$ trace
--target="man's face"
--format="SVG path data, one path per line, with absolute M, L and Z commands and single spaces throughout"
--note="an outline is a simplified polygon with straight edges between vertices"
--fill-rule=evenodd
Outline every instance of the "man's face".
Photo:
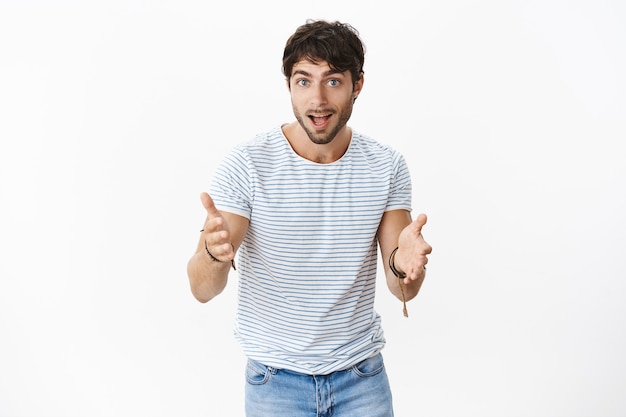
M 315 64 L 307 60 L 302 60 L 294 65 L 289 83 L 292 105 L 294 114 L 300 125 L 306 132 L 311 141 L 316 144 L 329 144 L 345 126 L 351 115 L 354 100 L 360 91 L 363 83 L 363 76 L 353 88 L 352 78 L 349 70 L 342 73 L 333 71 L 325 61 Z

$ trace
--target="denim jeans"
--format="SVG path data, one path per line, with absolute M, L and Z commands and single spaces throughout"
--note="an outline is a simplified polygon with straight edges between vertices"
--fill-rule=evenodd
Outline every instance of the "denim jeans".
M 245 408 L 247 417 L 393 417 L 391 392 L 381 353 L 365 360 L 349 368 L 326 375 L 310 375 L 269 367 L 253 360 L 248 360 L 246 372 Z

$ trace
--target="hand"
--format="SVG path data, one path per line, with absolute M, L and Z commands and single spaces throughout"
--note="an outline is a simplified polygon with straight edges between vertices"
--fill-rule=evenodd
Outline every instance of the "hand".
M 207 212 L 207 216 L 202 231 L 201 239 L 206 243 L 206 247 L 210 254 L 221 262 L 230 262 L 234 259 L 235 253 L 232 245 L 229 227 L 227 222 L 216 208 L 214 203 L 209 194 L 204 192 L 200 197 L 203 205 Z
M 422 229 L 428 220 L 426 214 L 420 214 L 414 221 L 402 230 L 398 239 L 398 250 L 394 259 L 394 264 L 398 270 L 402 271 L 407 275 L 404 281 L 407 284 L 423 276 L 425 270 L 425 266 L 428 262 L 427 255 L 431 253 L 432 248 L 424 239 L 422 235 Z

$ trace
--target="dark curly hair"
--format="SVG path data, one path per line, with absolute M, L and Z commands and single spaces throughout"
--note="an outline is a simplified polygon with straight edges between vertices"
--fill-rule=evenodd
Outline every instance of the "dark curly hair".
M 353 85 L 359 80 L 363 72 L 365 48 L 359 36 L 358 31 L 348 24 L 339 22 L 318 21 L 308 20 L 305 24 L 297 28 L 296 32 L 288 39 L 284 51 L 282 72 L 289 79 L 292 74 L 293 66 L 299 61 L 304 59 L 315 63 L 326 61 L 332 70 L 340 72 L 351 71 Z

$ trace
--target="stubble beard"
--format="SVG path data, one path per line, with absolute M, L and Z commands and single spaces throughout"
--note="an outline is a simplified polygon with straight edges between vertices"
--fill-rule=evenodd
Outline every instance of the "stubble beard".
M 352 103 L 349 103 L 348 106 L 344 107 L 340 113 L 323 111 L 320 113 L 331 113 L 334 118 L 338 113 L 339 117 L 337 124 L 333 127 L 331 125 L 330 130 L 325 129 L 320 131 L 318 131 L 309 128 L 306 123 L 311 122 L 308 116 L 302 116 L 294 106 L 292 107 L 297 120 L 313 144 L 323 145 L 331 143 L 337 135 L 346 125 L 351 115 L 352 109 Z

